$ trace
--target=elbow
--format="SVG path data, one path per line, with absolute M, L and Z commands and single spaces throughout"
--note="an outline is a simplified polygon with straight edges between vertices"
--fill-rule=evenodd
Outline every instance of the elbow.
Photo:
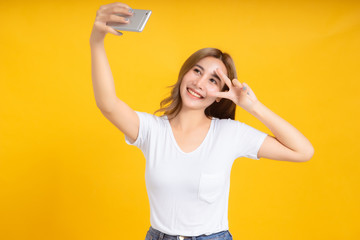
M 302 158 L 301 158 L 300 162 L 306 162 L 312 159 L 312 158 L 314 154 L 314 149 L 312 145 L 307 149 L 307 151 L 306 152 L 302 154 Z
M 294 151 L 292 157 L 287 161 L 296 162 L 306 162 L 312 159 L 312 158 L 314 154 L 314 149 L 311 144 L 310 146 L 305 149 L 304 149 L 300 152 L 301 151 L 295 152 Z

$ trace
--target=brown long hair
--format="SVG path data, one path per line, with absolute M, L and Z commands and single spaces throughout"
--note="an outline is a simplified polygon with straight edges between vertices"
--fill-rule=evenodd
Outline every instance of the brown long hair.
M 220 50 L 216 48 L 204 48 L 197 51 L 190 56 L 183 64 L 179 73 L 177 82 L 173 85 L 167 87 L 172 88 L 170 96 L 164 99 L 160 102 L 160 109 L 156 110 L 154 114 L 158 112 L 164 112 L 163 116 L 164 115 L 170 115 L 169 119 L 173 118 L 178 114 L 181 109 L 182 105 L 182 101 L 180 93 L 180 86 L 183 78 L 186 73 L 192 68 L 202 59 L 206 57 L 211 56 L 221 60 L 226 67 L 229 79 L 231 80 L 237 77 L 235 66 L 233 60 L 229 54 L 224 53 Z M 235 116 L 236 104 L 229 99 L 221 98 L 220 102 L 215 102 L 206 108 L 204 112 L 208 118 L 215 117 L 221 119 L 226 119 L 230 118 L 234 120 Z M 228 85 L 227 87 L 226 83 L 221 91 L 229 90 Z

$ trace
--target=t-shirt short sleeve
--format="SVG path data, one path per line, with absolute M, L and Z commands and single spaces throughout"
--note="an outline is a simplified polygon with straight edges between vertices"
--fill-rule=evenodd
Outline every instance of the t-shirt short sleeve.
M 245 157 L 257 160 L 261 159 L 257 157 L 258 152 L 267 135 L 269 135 L 248 125 L 244 123 L 237 121 L 233 121 L 233 123 L 236 127 L 234 129 L 235 133 L 234 137 L 235 149 L 237 149 L 236 155 L 238 155 L 235 157 Z
M 144 112 L 141 112 L 135 111 L 137 114 L 139 118 L 139 130 L 138 135 L 135 141 L 131 143 L 130 139 L 125 135 L 125 142 L 130 145 L 133 145 L 141 149 L 144 145 L 145 141 L 149 138 L 149 134 L 150 128 L 149 126 L 153 117 L 152 115 Z

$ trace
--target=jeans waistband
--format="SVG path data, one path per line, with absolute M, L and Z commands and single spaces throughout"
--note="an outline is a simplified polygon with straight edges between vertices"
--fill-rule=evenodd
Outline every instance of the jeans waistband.
M 181 239 L 188 240 L 202 240 L 211 239 L 216 236 L 214 235 L 220 235 L 225 234 L 229 231 L 227 230 L 223 231 L 209 235 L 204 235 L 206 234 L 195 236 L 189 236 L 173 235 L 169 235 L 162 232 L 156 229 L 154 229 L 151 225 L 149 229 L 149 230 L 152 235 L 155 235 L 155 239 L 152 240 L 183 240 Z

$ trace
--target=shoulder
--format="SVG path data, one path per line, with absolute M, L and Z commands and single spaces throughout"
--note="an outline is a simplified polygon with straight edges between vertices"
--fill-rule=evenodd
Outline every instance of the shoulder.
M 161 116 L 157 116 L 153 114 L 147 113 L 148 112 L 134 111 L 138 114 L 140 121 L 148 124 L 157 125 L 161 125 L 166 124 L 167 118 L 165 115 Z
M 260 133 L 260 131 L 249 125 L 243 122 L 237 120 L 229 119 L 221 119 L 213 118 L 214 124 L 214 131 L 218 132 L 222 132 L 229 135 L 238 135 L 236 136 L 243 135 L 252 135 Z
M 213 133 L 219 136 L 226 136 L 231 138 L 235 137 L 242 131 L 243 127 L 243 123 L 239 121 L 231 119 L 223 119 L 213 118 Z
M 213 118 L 214 124 L 216 128 L 225 129 L 229 129 L 240 128 L 245 124 L 237 120 L 229 119 L 231 118 L 225 119 Z

